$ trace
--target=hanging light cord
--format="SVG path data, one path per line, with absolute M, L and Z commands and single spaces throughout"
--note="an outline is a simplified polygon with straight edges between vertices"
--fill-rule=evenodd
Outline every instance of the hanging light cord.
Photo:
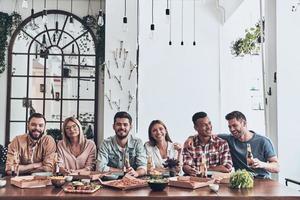
M 183 26 L 184 28 L 183 23 L 183 13 L 184 15 L 183 10 L 183 0 L 182 0 L 181 11 L 181 15 L 182 13 L 181 18 L 181 37 L 183 43 Z
M 154 24 L 154 1 L 152 0 L 152 24 Z
M 193 5 L 193 33 L 194 41 L 192 42 L 195 42 L 195 35 L 196 29 L 195 31 L 196 27 L 195 29 L 196 23 L 195 10 L 195 6 L 196 8 L 195 4 L 195 0 L 194 0 Z
M 171 16 L 171 12 L 170 11 L 169 20 L 169 45 L 173 44 L 171 43 L 172 39 L 172 23 L 170 22 L 172 22 L 171 18 L 172 20 Z M 171 0 L 170 0 L 170 3 L 169 6 L 171 10 Z
M 127 0 L 124 0 L 124 15 L 126 18 L 127 14 Z
M 73 0 L 71 0 L 71 13 L 73 13 Z
M 169 9 L 169 0 L 167 0 L 167 9 Z
M 46 11 L 46 0 L 44 0 L 44 8 Z

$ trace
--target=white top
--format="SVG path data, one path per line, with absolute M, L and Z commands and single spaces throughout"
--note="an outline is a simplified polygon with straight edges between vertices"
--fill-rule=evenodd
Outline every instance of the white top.
M 154 168 L 164 168 L 163 163 L 167 160 L 162 158 L 158 148 L 157 146 L 151 146 L 148 141 L 147 143 L 146 141 L 145 145 L 144 145 L 146 150 L 147 156 L 151 156 Z M 173 143 L 169 142 L 168 141 L 167 152 L 167 157 L 169 158 L 173 158 L 177 159 L 178 152 L 175 150 L 174 145 Z

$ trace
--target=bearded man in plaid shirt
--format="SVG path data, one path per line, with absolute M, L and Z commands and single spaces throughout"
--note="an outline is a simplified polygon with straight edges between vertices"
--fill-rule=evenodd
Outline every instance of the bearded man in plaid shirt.
M 212 126 L 210 120 L 205 112 L 198 112 L 193 115 L 192 120 L 194 124 L 194 128 L 198 134 L 190 137 L 186 140 L 192 140 L 192 145 L 188 147 L 184 147 L 183 152 L 183 171 L 187 174 L 191 176 L 196 176 L 203 157 L 206 158 L 206 163 L 209 171 L 230 172 L 232 169 L 232 161 L 231 157 L 228 143 L 224 140 L 218 137 L 212 133 Z

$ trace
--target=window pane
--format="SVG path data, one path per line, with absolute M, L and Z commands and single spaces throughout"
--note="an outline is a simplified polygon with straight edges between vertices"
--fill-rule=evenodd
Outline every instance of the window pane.
M 27 79 L 26 77 L 12 77 L 11 82 L 11 97 L 14 98 L 22 98 L 26 97 Z M 20 89 L 20 86 L 22 86 L 22 89 Z

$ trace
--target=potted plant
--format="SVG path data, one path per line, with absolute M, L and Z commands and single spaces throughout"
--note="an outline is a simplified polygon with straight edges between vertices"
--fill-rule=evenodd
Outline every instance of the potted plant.
M 176 176 L 176 169 L 179 165 L 179 160 L 178 160 L 174 158 L 168 158 L 163 165 L 164 167 L 169 169 L 170 175 L 170 177 L 172 177 Z
M 261 25 L 259 21 L 255 26 L 245 30 L 245 36 L 242 38 L 237 39 L 237 40 L 232 42 L 231 51 L 232 55 L 237 56 L 243 56 L 247 54 L 254 55 L 258 55 L 260 48 L 260 43 L 264 41 L 264 37 L 262 40 L 261 37 Z M 263 22 L 263 28 L 264 26 L 264 20 Z

